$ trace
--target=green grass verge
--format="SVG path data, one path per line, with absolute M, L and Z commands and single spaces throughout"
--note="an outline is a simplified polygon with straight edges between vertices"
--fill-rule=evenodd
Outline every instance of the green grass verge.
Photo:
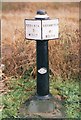
M 55 77 L 53 80 L 52 78 L 51 87 L 51 93 L 54 94 L 52 93 L 57 94 L 58 94 L 63 98 L 65 102 L 64 105 L 66 109 L 66 117 L 68 118 L 72 118 L 81 119 L 81 115 L 80 100 L 81 96 L 80 95 L 80 84 L 78 79 L 72 79 L 63 81 L 61 78 L 56 78 L 56 79 L 55 81 Z
M 2 112 L 2 118 L 13 117 L 11 116 L 16 117 L 17 117 L 17 115 L 20 105 L 31 96 L 35 93 L 36 87 L 36 79 L 35 81 L 32 77 L 31 78 L 29 73 L 30 72 L 26 73 L 24 77 L 20 79 L 17 79 L 13 78 L 7 82 L 8 89 L 11 91 L 9 92 L 3 96 L 3 102 L 4 108 Z M 50 77 L 50 91 L 53 95 L 57 95 L 57 94 L 63 98 L 65 102 L 64 107 L 65 105 L 66 111 L 66 118 L 77 118 L 77 119 L 81 118 L 80 113 L 81 112 L 79 102 L 80 98 L 79 85 L 79 80 L 65 80 L 65 81 L 60 78 L 61 77 L 56 78 L 52 77 L 51 79 Z
M 36 81 L 30 77 L 29 70 L 24 76 L 23 78 L 19 79 L 12 78 L 8 81 L 6 83 L 8 87 L 9 91 L 7 94 L 3 95 L 2 99 L 4 107 L 3 111 L 2 112 L 2 118 L 10 117 L 15 116 L 13 117 L 17 117 L 17 115 L 20 105 L 32 95 L 35 93 L 35 87 Z

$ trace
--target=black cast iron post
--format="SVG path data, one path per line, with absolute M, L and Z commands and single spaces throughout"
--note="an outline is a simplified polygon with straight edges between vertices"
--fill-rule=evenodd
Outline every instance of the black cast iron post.
M 46 12 L 42 10 L 38 10 L 37 12 L 37 16 L 36 14 L 35 19 L 25 19 L 25 25 L 26 39 L 32 40 L 36 40 L 36 44 L 37 64 L 37 88 L 36 95 L 31 98 L 33 99 L 28 99 L 21 107 L 19 111 L 20 115 L 18 116 L 29 117 L 34 117 L 34 115 L 36 115 L 35 118 L 39 118 L 37 117 L 37 114 L 41 116 L 42 117 L 47 118 L 59 118 L 64 117 L 63 112 L 61 111 L 65 111 L 62 109 L 61 101 L 54 99 L 52 95 L 50 94 L 49 89 L 49 70 L 48 47 L 48 40 L 52 40 L 58 38 L 58 19 L 50 20 L 49 17 Z M 42 114 L 43 113 L 45 114 Z
M 37 40 L 36 42 L 36 46 L 37 60 L 37 97 L 40 99 L 48 99 L 52 96 L 51 95 L 49 92 L 49 68 L 48 53 L 48 40 Z M 36 17 L 35 18 L 35 19 L 40 20 L 45 20 L 49 19 L 49 17 L 46 12 L 47 11 L 38 10 L 37 13 Z

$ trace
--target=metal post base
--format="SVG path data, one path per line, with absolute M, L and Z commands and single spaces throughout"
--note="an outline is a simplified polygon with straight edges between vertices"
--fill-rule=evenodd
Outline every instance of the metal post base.
M 58 100 L 53 97 L 52 97 L 49 99 L 37 99 L 41 97 L 35 96 L 33 97 L 32 98 L 28 100 L 22 105 L 21 106 L 19 110 L 18 116 L 22 118 L 37 118 L 41 117 L 46 118 L 64 118 L 65 116 L 64 111 L 65 111 L 62 105 L 61 101 Z M 47 98 L 48 98 L 48 96 L 44 97 Z
M 50 94 L 43 96 L 39 96 L 38 93 L 35 97 L 40 100 L 47 100 L 52 98 L 52 95 Z

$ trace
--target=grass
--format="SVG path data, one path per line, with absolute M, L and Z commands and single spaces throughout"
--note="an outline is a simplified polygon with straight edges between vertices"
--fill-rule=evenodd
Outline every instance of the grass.
M 29 68 L 29 70 L 25 75 L 25 76 L 20 79 L 10 78 L 12 79 L 6 82 L 6 83 L 8 87 L 8 88 L 10 91 L 6 94 L 3 96 L 3 105 L 4 107 L 2 113 L 2 118 L 17 117 L 18 117 L 17 115 L 20 105 L 24 102 L 36 92 L 36 80 L 35 80 L 31 77 L 29 73 L 31 73 Z M 58 78 L 51 77 L 50 80 L 50 91 L 54 96 L 58 95 L 65 101 L 64 105 L 66 109 L 66 118 L 78 118 L 78 120 L 81 116 L 80 115 L 80 109 L 79 102 L 80 98 L 79 87 L 79 81 L 77 80 L 73 80 L 73 79 L 68 81 L 68 80 L 63 81 L 62 78 L 58 77 Z
M 65 105 L 64 105 L 66 109 L 66 114 L 67 118 L 78 118 L 78 120 L 81 116 L 80 115 L 81 110 L 80 112 L 80 101 L 79 103 L 80 99 L 80 94 L 79 87 L 79 83 L 78 79 L 74 79 L 62 81 L 61 78 L 57 78 L 59 79 L 54 80 L 56 79 L 52 80 L 51 85 L 51 92 L 55 92 L 53 91 L 57 90 L 56 94 L 57 92 L 60 96 L 61 95 L 65 102 Z M 54 87 L 55 90 L 53 90 Z
M 17 115 L 17 114 L 19 107 L 21 104 L 22 103 L 30 97 L 35 91 L 35 80 L 32 79 L 28 77 L 29 78 L 23 79 L 25 78 L 17 79 L 11 78 L 11 80 L 10 80 L 6 83 L 8 87 L 8 89 L 11 91 L 9 92 L 3 96 L 3 102 L 4 108 L 2 114 L 3 117 L 12 117 L 12 116 L 16 117 Z

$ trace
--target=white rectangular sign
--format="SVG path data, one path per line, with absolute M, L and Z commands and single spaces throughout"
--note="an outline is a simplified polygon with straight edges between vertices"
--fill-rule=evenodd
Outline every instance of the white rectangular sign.
M 47 39 L 45 40 L 49 39 L 53 39 L 58 38 L 58 19 L 53 19 L 55 20 L 43 20 L 42 23 L 42 39 Z
M 59 30 L 58 25 L 58 19 L 50 20 L 27 20 L 26 18 L 25 22 L 26 30 L 26 37 L 27 39 L 42 40 L 47 40 L 54 39 L 58 38 L 58 34 Z
M 41 21 L 39 20 L 25 20 L 26 28 L 26 38 L 30 39 L 34 39 L 37 40 L 37 39 L 41 40 Z

